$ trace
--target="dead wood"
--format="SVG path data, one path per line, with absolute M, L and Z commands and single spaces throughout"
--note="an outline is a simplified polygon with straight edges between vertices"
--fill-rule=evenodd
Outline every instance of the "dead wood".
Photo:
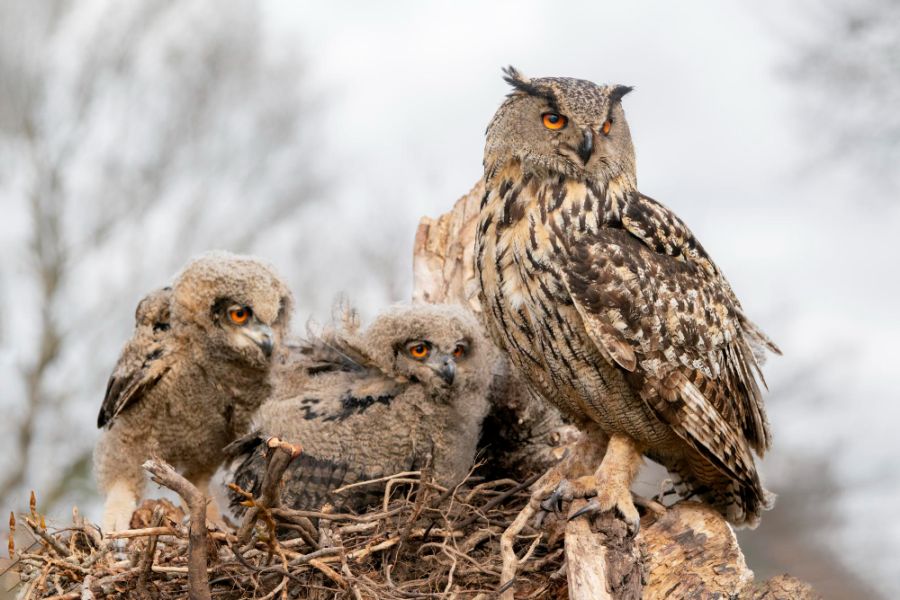
M 282 476 L 292 460 L 300 454 L 301 448 L 273 437 L 266 442 L 267 466 L 263 479 L 260 498 L 256 501 L 251 502 L 237 535 L 238 543 L 243 544 L 247 542 L 254 526 L 261 513 L 267 517 L 269 514 L 268 509 L 280 507 L 280 493 Z
M 188 571 L 189 597 L 193 600 L 211 600 L 207 571 L 207 532 L 206 521 L 207 499 L 193 484 L 176 472 L 172 466 L 159 459 L 150 459 L 143 464 L 143 468 L 150 473 L 153 481 L 174 491 L 184 500 L 189 509 L 190 520 L 188 550 Z

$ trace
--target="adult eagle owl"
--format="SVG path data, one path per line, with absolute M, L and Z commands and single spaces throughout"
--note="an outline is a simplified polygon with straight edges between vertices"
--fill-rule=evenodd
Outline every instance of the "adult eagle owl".
M 713 505 L 733 524 L 754 526 L 771 501 L 758 476 L 751 450 L 762 456 L 772 440 L 760 393 L 761 374 L 753 350 L 759 346 L 780 352 L 747 318 L 727 280 L 688 228 L 672 211 L 637 191 L 634 150 L 620 99 L 632 88 L 568 78 L 528 78 L 509 67 L 505 79 L 514 88 L 487 128 L 484 162 L 486 191 L 481 205 L 475 255 L 482 304 L 490 332 L 536 393 L 558 406 L 590 435 L 609 436 L 608 450 L 594 475 L 567 482 L 565 473 L 549 473 L 532 497 L 592 497 L 591 511 L 617 510 L 635 531 L 639 521 L 629 488 L 645 454 L 681 478 L 680 491 Z

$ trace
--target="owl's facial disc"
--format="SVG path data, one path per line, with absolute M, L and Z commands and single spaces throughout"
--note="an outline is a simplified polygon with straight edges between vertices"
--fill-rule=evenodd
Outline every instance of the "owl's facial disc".
M 484 161 L 485 173 L 488 183 L 507 163 L 517 161 L 524 172 L 541 178 L 562 176 L 579 180 L 607 181 L 621 177 L 629 181 L 634 180 L 634 150 L 621 105 L 622 98 L 632 88 L 619 85 L 597 85 L 590 81 L 563 77 L 527 78 L 512 67 L 504 70 L 506 80 L 514 89 L 498 110 L 488 127 Z

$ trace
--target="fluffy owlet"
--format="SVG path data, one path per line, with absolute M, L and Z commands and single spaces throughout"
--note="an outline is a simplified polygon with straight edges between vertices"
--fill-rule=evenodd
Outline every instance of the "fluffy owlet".
M 103 525 L 106 530 L 126 529 L 144 486 L 143 461 L 155 455 L 169 462 L 203 490 L 223 458 L 222 448 L 247 431 L 252 414 L 271 393 L 270 369 L 275 352 L 288 327 L 292 303 L 291 295 L 272 269 L 255 259 L 219 252 L 205 254 L 189 263 L 178 276 L 173 286 L 151 293 L 137 306 L 135 334 L 125 347 L 111 376 L 97 424 L 105 429 L 95 450 L 95 466 L 99 485 L 106 498 Z
M 254 418 L 254 432 L 231 446 L 230 478 L 243 489 L 258 494 L 265 468 L 265 440 L 272 435 L 303 447 L 303 453 L 292 462 L 285 475 L 281 501 L 294 508 L 317 509 L 327 501 L 342 510 L 361 510 L 382 497 L 380 485 L 362 486 L 336 496 L 331 490 L 352 483 L 430 466 L 437 481 L 445 485 L 459 482 L 473 465 L 481 424 L 489 406 L 487 398 L 495 352 L 472 315 L 460 307 L 445 305 L 398 306 L 383 313 L 366 329 L 360 333 L 355 316 L 348 312 L 342 327 L 311 338 L 294 350 L 301 358 L 289 362 L 272 400 L 265 403 Z M 232 506 L 237 509 L 242 498 L 232 494 Z
M 633 527 L 638 517 L 628 488 L 645 454 L 680 476 L 682 493 L 703 498 L 734 524 L 754 526 L 771 499 L 759 481 L 751 450 L 762 456 L 771 442 L 760 390 L 761 375 L 753 350 L 759 347 L 779 351 L 746 317 L 727 280 L 685 224 L 669 209 L 637 191 L 634 151 L 621 100 L 632 88 L 568 78 L 529 79 L 509 67 L 505 79 L 514 88 L 488 125 L 484 160 L 486 192 L 481 205 L 475 257 L 482 303 L 489 331 L 533 389 L 585 429 L 610 436 L 608 451 L 595 475 L 557 486 L 555 497 L 596 496 L 590 505 L 593 510 L 617 509 Z

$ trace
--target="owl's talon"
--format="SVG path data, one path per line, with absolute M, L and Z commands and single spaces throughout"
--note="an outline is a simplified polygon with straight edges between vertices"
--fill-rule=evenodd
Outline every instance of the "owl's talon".
M 589 501 L 585 506 L 578 510 L 574 513 L 568 516 L 567 521 L 571 521 L 581 516 L 595 513 L 600 512 L 600 505 L 598 501 L 594 498 Z
M 568 482 L 566 480 L 562 480 L 557 486 L 550 494 L 550 495 L 541 502 L 540 506 L 543 511 L 548 512 L 559 513 L 562 508 L 562 503 L 564 499 L 563 484 Z
M 628 509 L 623 509 L 617 505 L 608 510 L 614 510 L 622 519 L 625 522 L 629 536 L 633 537 L 636 536 L 640 529 L 640 520 L 638 516 L 634 515 L 627 515 Z M 605 512 L 598 498 L 592 498 L 586 505 L 569 516 L 567 520 L 571 521 L 582 516 L 596 514 Z

